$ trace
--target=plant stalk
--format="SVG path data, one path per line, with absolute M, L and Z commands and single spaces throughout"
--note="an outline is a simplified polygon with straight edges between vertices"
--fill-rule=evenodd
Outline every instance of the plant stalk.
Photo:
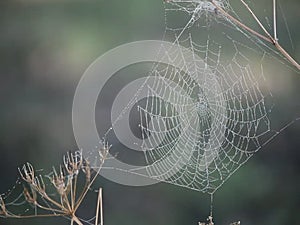
M 274 21 L 274 29 L 276 26 L 276 31 L 274 31 L 274 37 L 272 37 L 262 24 L 248 5 L 242 0 L 241 1 L 245 6 L 255 20 L 262 29 L 266 35 L 267 36 L 263 35 L 252 29 L 234 17 L 229 14 L 221 7 L 217 4 L 216 4 L 214 0 L 210 0 L 210 1 L 216 8 L 219 11 L 230 20 L 242 28 L 248 31 L 259 38 L 270 43 L 274 45 L 275 47 L 288 61 L 300 71 L 300 66 L 298 62 L 280 45 L 277 39 L 277 30 L 276 21 Z M 276 12 L 274 16 L 275 18 L 276 16 Z M 273 0 L 275 5 L 275 0 Z

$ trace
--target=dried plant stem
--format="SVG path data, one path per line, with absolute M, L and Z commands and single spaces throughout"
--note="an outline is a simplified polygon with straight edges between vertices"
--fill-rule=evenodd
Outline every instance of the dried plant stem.
M 249 13 L 250 13 L 257 23 L 261 28 L 263 31 L 271 41 L 273 43 L 272 39 L 274 38 L 272 36 L 263 25 L 261 22 L 252 10 L 244 0 L 240 0 L 244 6 L 245 6 Z
M 275 46 L 287 59 L 289 61 L 300 71 L 300 66 L 296 60 L 289 55 L 286 51 L 278 42 L 277 40 L 274 44 Z
M 100 217 L 101 215 L 100 220 L 101 224 L 99 225 L 104 225 L 103 214 L 103 209 L 102 194 L 102 190 L 101 188 L 100 197 L 101 202 L 100 207 Z
M 212 4 L 216 7 L 216 9 L 230 20 L 242 28 L 248 31 L 259 38 L 270 43 L 275 46 L 276 49 L 294 66 L 300 71 L 300 66 L 296 60 L 279 44 L 277 37 L 276 15 L 276 5 L 275 7 L 276 1 L 274 0 L 273 2 L 274 6 L 273 7 L 275 12 L 274 15 L 274 37 L 269 33 L 254 13 L 248 5 L 242 0 L 240 0 L 255 20 L 261 28 L 265 34 L 266 35 L 263 35 L 252 29 L 225 11 L 222 7 L 217 4 L 216 4 L 214 0 L 210 0 Z
M 273 22 L 274 38 L 276 40 L 278 40 L 277 31 L 277 21 L 276 6 L 276 0 L 273 0 Z
M 78 199 L 76 203 L 74 208 L 76 212 L 77 210 L 78 209 L 80 205 L 87 193 L 90 189 L 92 185 L 98 176 L 100 172 L 101 168 L 101 165 L 97 170 L 96 174 L 94 176 L 91 181 L 88 182 L 79 198 Z M 109 152 L 105 152 L 104 158 L 106 158 L 108 153 Z
M 103 208 L 102 193 L 102 188 L 100 188 L 98 194 L 98 198 L 96 210 L 96 216 L 95 225 L 98 225 L 99 224 L 98 220 L 99 222 L 99 213 L 100 215 L 100 225 L 103 225 Z
M 78 225 L 83 225 L 83 224 L 74 214 L 72 217 L 72 221 L 76 222 Z

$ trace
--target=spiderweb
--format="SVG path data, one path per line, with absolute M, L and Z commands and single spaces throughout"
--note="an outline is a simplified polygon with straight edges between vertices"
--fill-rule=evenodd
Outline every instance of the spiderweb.
M 174 46 L 183 46 L 191 52 L 192 56 L 185 57 L 185 49 L 174 50 L 162 45 L 163 57 L 175 60 L 176 67 L 159 63 L 154 64 L 147 81 L 141 86 L 147 90 L 144 104 L 138 106 L 142 140 L 140 146 L 144 153 L 146 164 L 144 168 L 147 172 L 143 175 L 161 181 L 203 192 L 212 194 L 242 165 L 265 144 L 279 132 L 272 130 L 269 116 L 273 104 L 267 100 L 273 97 L 266 87 L 264 75 L 260 63 L 254 62 L 253 57 L 262 59 L 267 54 L 274 57 L 273 52 L 266 53 L 268 46 L 249 33 L 245 32 L 218 12 L 217 8 L 209 1 L 169 1 L 166 5 L 166 28 L 165 39 L 172 41 Z M 214 1 L 221 7 L 228 11 L 233 9 L 227 1 Z M 141 168 L 126 171 L 139 175 Z M 129 112 L 132 108 L 133 104 L 129 103 L 124 110 Z M 116 124 L 125 117 L 121 116 L 114 120 Z M 247 42 L 253 43 L 255 47 L 248 47 Z M 138 92 L 132 99 L 137 99 Z
M 214 68 L 210 70 L 206 63 L 199 66 L 194 60 L 192 65 L 187 65 L 183 61 L 184 66 L 194 67 L 194 73 L 186 76 L 168 67 L 163 70 L 155 71 L 157 82 L 151 88 L 151 96 L 154 95 L 158 98 L 147 98 L 146 107 L 140 109 L 141 126 L 143 134 L 147 133 L 151 138 L 144 142 L 142 146 L 147 162 L 152 166 L 148 168 L 149 176 L 178 185 L 205 192 L 212 193 L 242 164 L 255 152 L 261 147 L 264 135 L 270 131 L 270 124 L 265 105 L 264 94 L 261 90 L 254 74 L 248 66 L 241 66 L 237 58 L 233 58 L 233 63 L 228 66 L 222 66 L 219 61 L 219 52 L 207 51 L 207 46 L 198 46 L 189 39 L 192 51 L 198 54 L 211 54 L 207 59 L 213 63 Z M 170 88 L 165 79 L 182 80 L 180 84 Z M 157 123 L 157 116 L 160 120 L 165 123 Z M 213 44 L 208 43 L 209 47 Z
M 244 30 L 220 13 L 216 6 L 209 1 L 167 1 L 166 8 L 166 39 L 173 40 L 174 45 L 186 46 L 195 56 L 186 59 L 182 51 L 175 52 L 163 49 L 167 57 L 178 60 L 177 67 L 155 65 L 151 74 L 155 79 L 147 84 L 148 94 L 144 107 L 139 107 L 143 143 L 140 147 L 143 149 L 148 166 L 146 166 L 149 177 L 180 186 L 203 192 L 212 194 L 242 165 L 254 154 L 289 125 L 281 125 L 280 129 L 271 128 L 270 116 L 273 107 L 272 96 L 267 87 L 263 71 L 262 62 L 265 57 L 273 58 L 287 66 L 287 61 L 274 49 L 253 34 Z M 227 0 L 213 1 L 227 12 L 243 21 L 235 12 Z M 200 63 L 197 57 L 203 59 L 205 63 Z

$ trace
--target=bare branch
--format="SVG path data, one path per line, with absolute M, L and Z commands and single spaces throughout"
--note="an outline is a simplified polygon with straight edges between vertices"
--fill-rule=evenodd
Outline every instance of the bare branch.
M 277 30 L 277 17 L 276 12 L 277 14 L 276 0 L 273 0 L 273 22 L 274 38 L 277 42 L 278 41 Z
M 96 214 L 95 225 L 99 225 L 98 220 L 99 222 L 99 213 L 100 215 L 100 225 L 103 225 L 103 208 L 102 193 L 102 188 L 99 188 L 98 195 L 97 205 L 96 210 Z
M 279 52 L 294 66 L 300 71 L 300 66 L 296 60 L 281 46 L 276 38 L 271 36 L 250 8 L 246 3 L 242 0 L 241 1 L 259 25 L 263 30 L 267 36 L 265 36 L 257 32 L 235 18 L 228 13 L 221 7 L 217 4 L 216 4 L 214 0 L 210 0 L 211 2 L 218 10 L 221 13 L 230 20 L 234 23 L 239 26 L 243 29 L 248 31 L 252 34 L 263 40 L 268 42 L 274 45 Z

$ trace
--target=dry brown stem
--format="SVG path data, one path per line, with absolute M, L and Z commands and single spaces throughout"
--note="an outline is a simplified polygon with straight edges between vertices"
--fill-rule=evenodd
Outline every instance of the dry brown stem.
M 270 43 L 275 46 L 276 49 L 294 66 L 300 71 L 300 66 L 296 60 L 279 44 L 277 36 L 277 28 L 276 23 L 277 25 L 276 18 L 276 14 L 274 8 L 277 6 L 273 6 L 274 20 L 275 18 L 274 25 L 274 37 L 270 34 L 252 10 L 245 1 L 241 0 L 240 0 L 247 10 L 251 15 L 257 23 L 264 33 L 264 35 L 254 30 L 243 23 L 228 13 L 220 6 L 213 0 L 210 0 L 211 2 L 216 8 L 219 12 L 231 21 L 243 29 L 246 30 L 261 39 Z M 276 2 L 273 3 L 276 4 Z

